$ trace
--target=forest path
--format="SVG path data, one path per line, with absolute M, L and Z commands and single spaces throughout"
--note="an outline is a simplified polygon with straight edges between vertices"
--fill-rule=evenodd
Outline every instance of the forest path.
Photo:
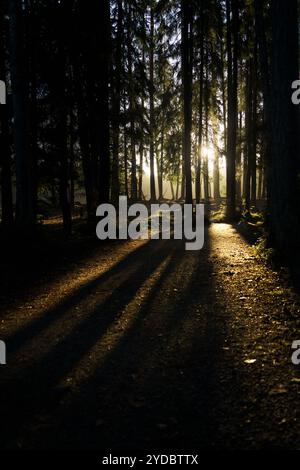
M 1 446 L 8 448 L 70 448 L 167 450 L 182 451 L 206 449 L 300 448 L 300 416 L 295 405 L 299 399 L 300 368 L 291 364 L 291 344 L 299 332 L 299 308 L 292 290 L 282 286 L 278 275 L 255 258 L 252 249 L 232 226 L 224 224 L 213 224 L 207 228 L 205 247 L 199 252 L 188 252 L 181 241 L 137 241 L 101 246 L 92 257 L 73 263 L 72 269 L 57 274 L 56 280 L 39 286 L 21 302 L 16 299 L 3 314 L 0 326 L 0 338 L 6 340 L 8 351 L 8 364 L 0 369 Z

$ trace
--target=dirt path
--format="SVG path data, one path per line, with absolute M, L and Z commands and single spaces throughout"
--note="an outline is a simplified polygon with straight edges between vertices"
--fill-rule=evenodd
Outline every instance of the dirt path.
M 212 224 L 208 230 L 204 249 L 199 252 L 185 252 L 183 243 L 176 241 L 129 242 L 99 249 L 92 257 L 73 264 L 70 271 L 57 273 L 57 279 L 39 286 L 19 302 L 17 298 L 1 311 L 0 338 L 6 340 L 8 351 L 8 364 L 0 369 L 1 446 L 7 448 L 69 448 L 169 450 L 279 448 L 300 449 L 300 367 L 291 365 L 291 343 L 300 336 L 300 317 L 295 295 L 288 289 L 282 287 L 278 275 L 255 259 L 252 249 L 230 225 Z

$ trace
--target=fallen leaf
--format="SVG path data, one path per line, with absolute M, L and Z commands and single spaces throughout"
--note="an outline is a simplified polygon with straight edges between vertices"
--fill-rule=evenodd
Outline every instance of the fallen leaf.
M 272 395 L 276 395 L 288 393 L 288 389 L 283 385 L 281 384 L 276 387 L 275 387 L 271 390 L 269 394 Z

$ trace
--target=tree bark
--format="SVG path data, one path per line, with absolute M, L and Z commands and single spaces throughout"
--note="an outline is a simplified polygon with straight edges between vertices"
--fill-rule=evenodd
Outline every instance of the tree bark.
M 182 28 L 182 66 L 183 88 L 183 107 L 184 121 L 183 144 L 183 157 L 185 177 L 185 200 L 187 204 L 193 203 L 192 194 L 191 160 L 191 141 L 192 119 L 192 84 L 193 80 L 192 76 L 193 64 L 193 43 L 192 39 L 193 31 L 193 15 L 191 3 L 187 0 L 181 0 Z
M 149 94 L 150 102 L 150 197 L 152 201 L 156 200 L 155 176 L 154 165 L 154 146 L 155 148 L 154 137 L 155 118 L 154 113 L 154 9 L 153 2 L 151 2 L 150 15 L 150 70 Z
M 226 0 L 227 34 L 227 45 L 228 55 L 227 59 L 228 67 L 228 112 L 227 135 L 227 171 L 226 175 L 227 191 L 227 216 L 230 220 L 235 217 L 236 207 L 236 183 L 235 179 L 236 167 L 236 153 L 237 131 L 238 112 L 237 99 L 237 49 L 238 43 L 238 9 L 237 0 Z
M 25 43 L 22 4 L 17 0 L 12 0 L 9 2 L 10 28 L 10 57 L 11 79 L 13 98 L 14 132 L 16 172 L 16 223 L 20 230 L 30 233 L 34 228 L 36 217 L 34 206 L 34 182 L 32 157 L 30 149 L 30 111 L 28 99 L 29 95 L 28 70 L 24 48 Z
M 112 121 L 113 125 L 112 138 L 112 187 L 112 193 L 111 195 L 112 201 L 117 202 L 120 190 L 119 185 L 119 151 L 120 121 L 121 79 L 122 57 L 123 31 L 123 9 L 122 0 L 117 0 L 118 11 L 117 26 L 116 49 L 115 69 L 114 80 L 114 93 L 112 99 Z
M 290 0 L 286 2 L 279 0 L 272 0 L 272 9 L 273 44 L 272 49 L 272 75 L 271 79 L 273 96 L 272 103 L 272 154 L 270 208 L 270 229 L 271 241 L 281 251 L 282 255 L 294 257 L 296 249 L 299 245 L 299 190 L 297 176 L 299 172 L 299 111 L 291 100 L 291 84 L 298 75 L 298 15 L 297 0 Z

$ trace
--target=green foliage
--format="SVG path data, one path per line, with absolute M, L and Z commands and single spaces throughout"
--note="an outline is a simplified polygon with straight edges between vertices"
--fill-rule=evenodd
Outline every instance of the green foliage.
M 258 239 L 258 241 L 254 247 L 254 251 L 257 258 L 267 263 L 271 263 L 274 259 L 275 253 L 274 249 L 268 246 L 267 237 L 264 235 Z

